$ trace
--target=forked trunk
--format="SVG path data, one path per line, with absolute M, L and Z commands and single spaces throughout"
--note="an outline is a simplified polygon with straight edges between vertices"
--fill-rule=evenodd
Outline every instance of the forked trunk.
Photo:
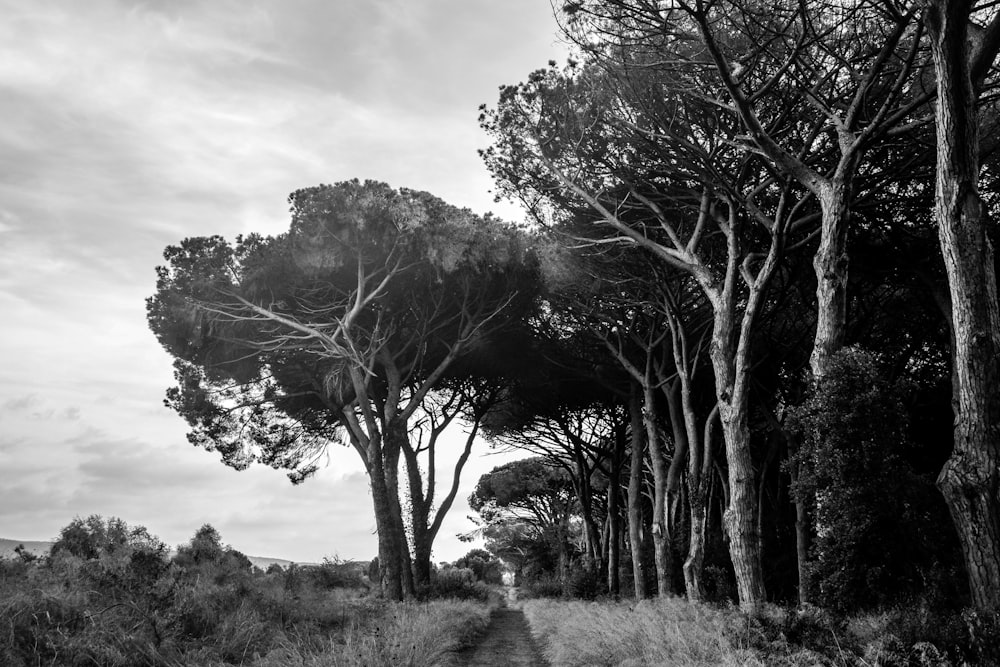
M 704 437 L 699 441 L 692 420 L 688 437 L 690 444 L 690 455 L 688 460 L 689 504 L 690 527 L 689 532 L 689 551 L 683 567 L 687 597 L 692 602 L 702 600 L 704 595 L 702 576 L 704 565 L 705 546 L 707 523 L 707 510 L 709 502 L 709 490 L 713 460 L 714 428 L 718 414 L 718 408 L 711 411 L 705 422 Z
M 667 467 L 664 455 L 662 439 L 656 424 L 656 413 L 655 394 L 651 379 L 645 383 L 644 392 L 643 419 L 649 456 L 653 475 L 653 517 L 652 528 L 658 597 L 667 597 L 676 593 L 676 587 L 673 576 L 673 568 L 672 547 L 668 527 L 666 507 L 667 493 Z
M 747 419 L 747 392 L 749 368 L 746 357 L 748 341 L 754 313 L 751 309 L 759 293 L 750 295 L 742 323 L 739 348 L 736 344 L 732 309 L 716 310 L 710 354 L 715 378 L 719 415 L 725 447 L 728 470 L 729 498 L 723 517 L 723 524 L 729 539 L 729 550 L 735 573 L 740 605 L 746 612 L 756 611 L 766 600 L 757 523 L 758 501 L 754 468 L 750 448 L 750 437 Z

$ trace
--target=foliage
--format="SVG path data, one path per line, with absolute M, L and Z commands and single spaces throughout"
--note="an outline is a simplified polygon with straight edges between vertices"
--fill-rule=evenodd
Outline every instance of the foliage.
M 225 464 L 241 470 L 256 462 L 287 470 L 293 482 L 299 483 L 314 473 L 328 447 L 337 443 L 353 447 L 369 474 L 379 538 L 380 580 L 387 595 L 401 599 L 411 586 L 401 572 L 410 562 L 403 519 L 399 512 L 398 481 L 400 453 L 407 457 L 411 495 L 410 520 L 419 575 L 428 568 L 433 537 L 458 488 L 457 480 L 430 522 L 433 474 L 424 493 L 415 459 L 418 449 L 409 441 L 431 394 L 446 389 L 470 393 L 492 383 L 469 380 L 503 375 L 496 354 L 497 342 L 534 308 L 536 263 L 527 234 L 512 225 L 451 206 L 427 193 L 354 180 L 299 190 L 290 196 L 291 220 L 288 232 L 274 237 L 246 236 L 231 243 L 220 237 L 189 238 L 165 250 L 166 265 L 157 268 L 157 293 L 147 301 L 148 323 L 162 345 L 175 359 L 176 386 L 168 390 L 167 403 L 188 421 L 190 442 L 220 453 Z M 475 406 L 483 397 L 463 395 L 460 406 Z
M 948 565 L 948 537 L 955 539 L 931 482 L 916 475 L 905 459 L 908 446 L 904 386 L 889 379 L 876 355 L 852 348 L 835 355 L 829 373 L 810 393 L 805 402 L 790 412 L 789 429 L 801 442 L 797 456 L 801 475 L 796 493 L 813 503 L 817 528 L 813 552 L 812 576 L 822 605 L 839 610 L 871 608 L 897 603 L 923 593 L 937 571 Z
M 166 548 L 164 544 L 152 535 L 142 526 L 130 527 L 121 519 L 113 517 L 106 520 L 98 515 L 92 515 L 84 519 L 76 518 L 61 530 L 50 551 L 50 557 L 56 558 L 65 553 L 83 560 L 91 560 L 106 556 L 116 556 L 139 551 L 165 554 Z
M 476 580 L 489 584 L 497 585 L 502 584 L 503 564 L 495 555 L 483 549 L 473 549 L 452 564 L 457 568 L 467 568 L 473 572 Z
M 476 574 L 472 569 L 464 567 L 443 567 L 432 573 L 430 585 L 423 591 L 418 591 L 423 599 L 439 599 L 472 600 L 486 602 L 490 599 L 493 590 L 490 585 L 476 578 Z
M 161 544 L 143 530 L 131 529 L 118 519 L 76 519 L 61 534 L 73 537 L 49 558 L 34 562 L 0 561 L 0 664 L 9 667 L 48 664 L 110 667 L 243 664 L 261 667 L 284 665 L 436 665 L 449 651 L 462 647 L 487 625 L 489 607 L 473 602 L 436 601 L 418 606 L 388 604 L 359 596 L 360 565 L 328 560 L 318 567 L 261 572 L 250 569 L 209 525 L 203 526 L 170 563 L 164 556 L 158 569 L 134 555 L 143 552 L 134 542 L 126 549 L 119 537 L 141 535 L 140 543 Z M 85 559 L 70 550 L 96 543 L 105 545 L 93 558 Z M 90 539 L 110 535 L 116 539 Z
M 517 460 L 497 467 L 481 477 L 474 492 L 469 498 L 470 507 L 479 513 L 487 541 L 487 548 L 499 558 L 507 561 L 522 578 L 529 567 L 537 571 L 550 571 L 554 565 L 564 586 L 568 586 L 568 569 L 572 548 L 569 542 L 572 529 L 571 522 L 577 505 L 572 479 L 566 470 L 541 457 Z

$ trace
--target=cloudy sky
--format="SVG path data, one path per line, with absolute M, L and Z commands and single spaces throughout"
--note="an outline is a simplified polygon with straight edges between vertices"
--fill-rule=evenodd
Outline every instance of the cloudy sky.
M 489 179 L 475 152 L 487 142 L 476 122 L 478 104 L 496 102 L 498 85 L 517 82 L 562 53 L 548 0 L 56 0 L 40 3 L 0 0 L 0 267 L 0 538 L 48 540 L 76 515 L 102 514 L 146 526 L 170 545 L 182 544 L 202 523 L 211 522 L 227 542 L 249 554 L 315 562 L 325 556 L 371 558 L 377 549 L 367 482 L 353 450 L 333 449 L 327 467 L 305 484 L 294 488 L 282 472 L 259 467 L 239 473 L 223 466 L 216 455 L 187 445 L 183 420 L 162 406 L 163 391 L 171 384 L 170 359 L 147 329 L 143 301 L 152 291 L 164 246 L 194 235 L 282 232 L 288 226 L 286 195 L 297 188 L 358 177 L 429 191 L 454 204 L 516 220 L 516 208 L 492 203 Z M 453 536 L 471 527 L 458 503 L 439 537 L 435 560 L 454 560 L 469 548 Z M 481 457 L 467 476 L 461 495 L 463 502 L 480 474 L 500 461 Z

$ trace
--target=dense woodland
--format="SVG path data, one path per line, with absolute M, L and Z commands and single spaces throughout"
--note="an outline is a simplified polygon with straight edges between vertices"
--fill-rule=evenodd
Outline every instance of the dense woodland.
M 517 226 L 452 207 L 430 195 L 359 180 L 305 189 L 291 195 L 291 227 L 277 237 L 195 238 L 169 248 L 149 310 L 150 326 L 176 361 L 177 384 L 167 401 L 192 424 L 190 438 L 238 468 L 257 461 L 289 469 L 294 482 L 309 477 L 320 454 L 337 442 L 355 449 L 369 473 L 379 535 L 379 585 L 390 599 L 413 598 L 430 583 L 432 546 L 477 436 L 531 456 L 481 478 L 472 501 L 489 548 L 526 580 L 549 578 L 562 594 L 732 600 L 751 613 L 774 601 L 846 612 L 897 605 L 972 610 L 986 619 L 1000 607 L 1000 326 L 994 257 L 998 122 L 996 57 L 1000 44 L 1000 19 L 993 4 L 947 0 L 831 2 L 585 0 L 556 7 L 563 35 L 574 47 L 573 59 L 532 73 L 481 109 L 480 122 L 491 142 L 482 154 L 502 197 L 522 202 L 528 222 Z M 443 432 L 453 422 L 467 425 L 467 436 L 450 479 L 436 479 Z

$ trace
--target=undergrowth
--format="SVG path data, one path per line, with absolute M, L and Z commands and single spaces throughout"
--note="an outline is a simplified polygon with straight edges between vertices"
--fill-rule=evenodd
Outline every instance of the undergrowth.
M 213 528 L 205 527 L 171 559 L 165 547 L 144 533 L 140 542 L 125 524 L 94 517 L 72 523 L 71 541 L 45 558 L 0 560 L 0 665 L 7 667 L 46 665 L 101 667 L 177 667 L 183 665 L 281 667 L 286 665 L 429 666 L 437 663 L 449 652 L 462 647 L 487 625 L 490 607 L 477 599 L 437 599 L 423 603 L 393 603 L 370 596 L 362 565 L 330 559 L 318 566 L 255 570 L 245 556 L 221 544 Z M 466 591 L 452 586 L 429 592 L 439 596 L 458 591 L 468 598 L 482 597 L 478 586 Z M 95 536 L 103 541 L 94 548 Z
M 530 626 L 552 667 L 598 666 L 635 667 L 646 665 L 669 665 L 679 667 L 961 667 L 1000 665 L 996 638 L 1000 636 L 1000 619 L 968 611 L 961 613 L 934 613 L 925 608 L 898 608 L 838 618 L 815 608 L 801 611 L 769 606 L 751 617 L 734 608 L 694 604 L 678 598 L 633 603 L 527 600 L 521 604 Z

